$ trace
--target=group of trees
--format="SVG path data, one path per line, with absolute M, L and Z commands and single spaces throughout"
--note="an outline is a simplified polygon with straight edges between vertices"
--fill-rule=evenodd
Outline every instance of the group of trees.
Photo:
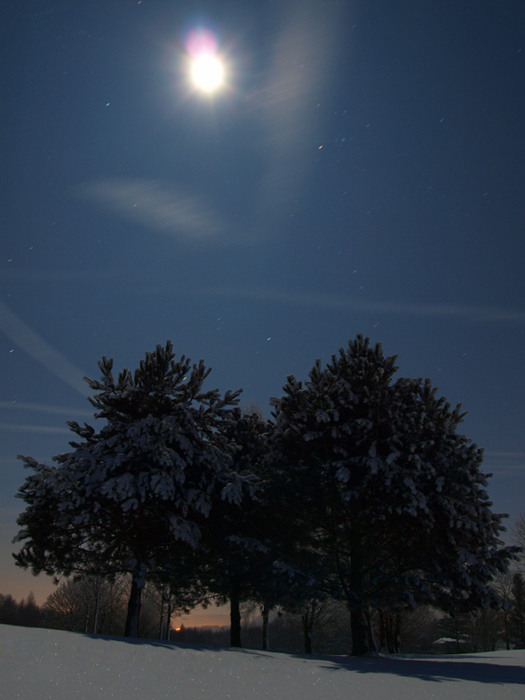
M 457 615 L 444 615 L 430 606 L 418 606 L 414 609 L 392 613 L 386 610 L 374 610 L 371 615 L 372 626 L 379 651 L 386 653 L 422 653 L 426 654 L 486 652 L 504 648 L 525 648 L 523 633 L 525 610 L 522 600 L 512 594 L 506 600 L 506 605 L 498 609 L 490 608 Z M 317 654 L 343 655 L 348 653 L 348 637 L 349 611 L 344 601 L 327 600 L 312 627 L 309 651 L 305 646 L 303 620 L 300 615 L 283 611 L 272 617 L 269 634 L 272 650 L 292 653 L 313 652 Z M 173 640 L 207 645 L 224 646 L 228 643 L 227 628 L 187 628 L 183 626 L 173 631 L 171 636 Z M 261 648 L 261 626 L 248 619 L 243 626 L 243 645 L 250 648 Z M 523 588 L 525 581 L 521 574 L 515 573 L 507 578 Z M 502 578 L 497 586 L 509 583 Z
M 381 611 L 383 621 L 423 604 L 455 615 L 500 604 L 492 582 L 516 556 L 517 548 L 501 546 L 502 515 L 493 514 L 485 489 L 487 476 L 481 472 L 482 450 L 456 431 L 464 415 L 437 396 L 428 379 L 394 379 L 396 357 L 384 357 L 381 347 L 358 335 L 323 368 L 318 360 L 304 383 L 289 376 L 281 398 L 272 399 L 272 420 L 265 420 L 258 411 L 243 412 L 237 407 L 240 392 L 202 391 L 208 372 L 203 362 L 193 366 L 184 356 L 177 362 L 170 342 L 148 354 L 134 373 L 126 369 L 114 378 L 111 359 L 100 360 L 101 381 L 86 379 L 95 393 L 90 400 L 103 424 L 99 431 L 86 424 L 68 423 L 80 440 L 71 442 L 73 450 L 55 457 L 53 467 L 22 457 L 32 471 L 18 493 L 27 505 L 18 522 L 21 528 L 16 540 L 24 543 L 14 558 L 19 566 L 54 575 L 103 577 L 108 586 L 124 573 L 131 579 L 125 634 L 137 636 L 143 592 L 147 582 L 164 591 L 166 604 L 184 611 L 211 600 L 231 603 L 231 645 L 241 646 L 240 603 L 250 599 L 261 607 L 266 628 L 270 610 L 277 607 L 296 613 L 302 621 L 306 649 L 319 610 L 330 600 L 343 600 L 350 614 L 353 655 L 376 649 L 373 618 Z
M 86 575 L 81 577 L 68 579 L 62 582 L 53 593 L 49 595 L 43 607 L 43 622 L 46 627 L 97 634 L 122 634 L 124 621 L 123 608 L 126 599 L 127 583 L 122 578 L 113 580 L 100 576 Z
M 501 648 L 525 648 L 525 578 L 519 571 L 498 576 L 495 584 L 504 604 L 498 609 L 490 608 L 452 616 L 443 614 L 429 606 L 418 606 L 414 609 L 394 612 L 378 609 L 371 613 L 372 626 L 379 650 L 392 653 L 451 653 L 492 651 Z M 111 582 L 102 577 L 83 576 L 63 580 L 40 608 L 32 595 L 18 603 L 9 595 L 0 595 L 0 624 L 8 624 L 119 636 L 123 634 L 126 616 L 126 597 L 129 581 L 123 576 Z M 274 612 L 264 633 L 267 648 L 290 653 L 347 654 L 349 647 L 348 641 L 349 611 L 344 600 L 327 599 L 310 609 L 308 637 L 305 637 L 305 614 L 280 608 Z M 230 630 L 226 627 L 191 627 L 170 625 L 172 615 L 178 616 L 181 612 L 171 606 L 165 588 L 158 588 L 150 583 L 145 586 L 139 626 L 140 637 L 214 646 L 228 646 Z M 263 641 L 263 630 L 257 615 L 261 608 L 254 602 L 246 602 L 241 605 L 243 647 L 260 649 Z
M 492 651 L 498 648 L 525 648 L 525 578 L 520 571 L 515 570 L 506 574 L 498 576 L 495 582 L 495 588 L 501 599 L 502 604 L 498 609 L 491 608 L 478 610 L 473 612 L 444 617 L 440 619 L 438 628 L 440 635 L 438 642 L 438 648 L 444 652 L 454 653 L 468 652 Z
M 37 604 L 33 593 L 30 593 L 27 599 L 22 599 L 19 603 L 9 594 L 0 594 L 0 624 L 6 624 L 33 627 L 37 627 L 41 625 L 43 617 L 42 610 Z
M 86 633 L 122 636 L 124 634 L 130 581 L 128 577 L 121 576 L 111 580 L 102 576 L 83 575 L 63 580 L 47 598 L 42 606 L 37 605 L 33 592 L 19 603 L 10 595 L 0 595 L 0 624 L 5 624 L 56 629 Z M 146 583 L 140 617 L 139 634 L 143 638 L 169 639 L 172 631 L 171 623 L 173 615 L 181 612 L 174 608 L 165 589 Z

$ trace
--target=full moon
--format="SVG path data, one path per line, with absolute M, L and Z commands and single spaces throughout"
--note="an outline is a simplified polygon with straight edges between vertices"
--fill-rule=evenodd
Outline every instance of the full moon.
M 220 60 L 212 54 L 203 54 L 193 59 L 191 71 L 191 76 L 194 83 L 199 89 L 205 92 L 212 92 L 219 88 L 223 82 L 224 74 L 224 69 Z

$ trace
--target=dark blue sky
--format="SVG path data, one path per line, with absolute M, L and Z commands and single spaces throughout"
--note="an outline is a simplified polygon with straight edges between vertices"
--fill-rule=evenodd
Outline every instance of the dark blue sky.
M 451 403 L 462 402 L 468 412 L 463 431 L 486 450 L 486 470 L 495 473 L 488 490 L 497 510 L 511 513 L 511 523 L 525 508 L 524 332 L 525 8 L 521 1 L 403 0 L 210 2 L 9 0 L 2 3 L 2 239 L 0 303 L 0 481 L 1 550 L 0 591 L 20 597 L 44 585 L 14 568 L 8 554 L 22 504 L 13 497 L 26 475 L 14 456 L 20 452 L 44 460 L 68 448 L 66 420 L 92 416 L 81 376 L 97 376 L 97 360 L 103 355 L 114 356 L 116 367 L 136 367 L 145 352 L 172 338 L 176 351 L 213 367 L 207 388 L 244 388 L 244 401 L 256 401 L 268 411 L 268 397 L 279 394 L 289 372 L 303 379 L 318 356 L 325 359 L 360 332 L 399 356 L 399 376 L 429 376 Z M 184 42 L 196 25 L 213 30 L 229 70 L 228 85 L 209 98 L 188 89 Z

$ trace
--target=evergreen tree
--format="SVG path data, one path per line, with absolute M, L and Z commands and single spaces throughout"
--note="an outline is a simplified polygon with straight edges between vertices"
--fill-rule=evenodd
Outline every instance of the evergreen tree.
M 210 372 L 202 361 L 194 366 L 183 356 L 176 363 L 172 343 L 168 341 L 165 348 L 159 345 L 154 352 L 148 353 L 134 374 L 125 368 L 115 380 L 112 370 L 113 362 L 105 357 L 98 363 L 103 376 L 100 381 L 85 378 L 95 395 L 90 401 L 105 424 L 100 430 L 73 422 L 67 424 L 82 441 L 70 443 L 74 451 L 53 457 L 58 466 L 46 466 L 29 457 L 21 458 L 33 471 L 17 494 L 27 505 L 17 521 L 21 528 L 15 540 L 25 543 L 15 559 L 19 566 L 32 569 L 33 573 L 65 574 L 84 573 L 100 574 L 131 573 L 132 580 L 125 634 L 137 637 L 141 598 L 147 575 L 169 567 L 169 563 L 195 548 L 199 543 L 202 525 L 208 516 L 216 499 L 239 501 L 242 496 L 241 480 L 231 469 L 231 451 L 224 433 L 239 392 L 220 395 L 218 390 L 202 392 L 202 384 Z
M 9 594 L 5 595 L 0 593 L 0 624 L 19 625 L 19 605 L 13 597 Z
M 27 599 L 22 599 L 19 603 L 10 595 L 4 595 L 0 594 L 0 624 L 7 624 L 24 626 L 29 627 L 37 627 L 41 625 L 42 621 L 42 610 L 37 604 L 32 590 Z
M 271 399 L 275 410 L 275 445 L 288 480 L 291 508 L 301 511 L 311 539 L 311 547 L 336 576 L 351 613 L 352 654 L 362 654 L 375 649 L 369 618 L 371 609 L 428 602 L 447 610 L 465 610 L 495 602 L 489 583 L 496 572 L 505 570 L 515 548 L 500 548 L 501 515 L 492 514 L 486 491 L 486 476 L 480 470 L 482 451 L 456 430 L 463 417 L 459 406 L 452 410 L 443 398 L 438 398 L 429 380 L 401 379 L 392 384 L 396 357 L 385 357 L 379 344 L 372 348 L 368 339 L 358 336 L 323 369 L 318 359 L 305 384 L 289 376 L 281 399 Z

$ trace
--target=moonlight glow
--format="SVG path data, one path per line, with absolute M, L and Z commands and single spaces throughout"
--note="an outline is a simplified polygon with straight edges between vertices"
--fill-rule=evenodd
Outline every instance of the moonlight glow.
M 211 92 L 220 87 L 223 82 L 224 74 L 224 70 L 222 64 L 218 58 L 210 54 L 203 54 L 193 59 L 191 73 L 192 81 L 197 87 L 206 92 Z
M 224 84 L 224 66 L 222 61 L 217 52 L 217 39 L 214 33 L 204 27 L 193 29 L 188 35 L 185 42 L 189 57 L 189 69 L 191 81 L 195 87 L 204 92 L 211 93 L 215 91 Z

